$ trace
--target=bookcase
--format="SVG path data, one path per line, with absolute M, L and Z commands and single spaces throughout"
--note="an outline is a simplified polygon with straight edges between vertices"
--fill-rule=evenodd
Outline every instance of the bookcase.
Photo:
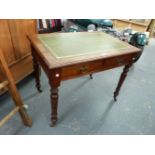
M 41 33 L 39 34 L 44 33 L 49 33 L 61 31 L 61 26 L 62 28 L 61 21 L 60 19 L 37 19 L 36 23 L 37 21 L 37 29 L 38 33 Z

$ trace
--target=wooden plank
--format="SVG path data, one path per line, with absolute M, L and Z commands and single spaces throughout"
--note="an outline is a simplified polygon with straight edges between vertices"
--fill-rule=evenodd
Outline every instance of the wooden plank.
M 0 83 L 0 90 L 5 88 L 8 84 L 8 81 L 3 81 L 5 82 Z
M 15 107 L 13 110 L 0 121 L 0 127 L 1 127 L 14 115 L 19 111 L 20 107 Z
M 28 126 L 31 126 L 32 125 L 32 121 L 26 112 L 23 107 L 22 99 L 19 93 L 15 84 L 15 82 L 6 62 L 2 52 L 0 49 L 0 65 L 2 69 L 9 84 L 8 85 L 8 89 L 11 96 L 14 102 L 17 107 L 20 107 L 19 113 L 22 119 L 24 124 Z

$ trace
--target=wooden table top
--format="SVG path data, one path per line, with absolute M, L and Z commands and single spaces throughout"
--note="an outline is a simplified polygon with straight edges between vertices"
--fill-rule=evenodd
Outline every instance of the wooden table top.
M 83 62 L 96 60 L 114 56 L 126 54 L 140 51 L 139 49 L 128 44 L 120 40 L 102 32 L 74 32 L 72 33 L 56 33 L 44 34 L 40 34 L 33 36 L 29 36 L 29 38 L 32 43 L 41 57 L 46 61 L 47 65 L 51 68 L 56 68 L 64 66 Z

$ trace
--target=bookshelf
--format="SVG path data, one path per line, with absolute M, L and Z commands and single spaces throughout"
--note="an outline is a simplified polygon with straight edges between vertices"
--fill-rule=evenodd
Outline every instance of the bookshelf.
M 49 33 L 61 31 L 61 26 L 62 28 L 61 21 L 60 19 L 37 19 L 37 29 L 39 34 L 45 33 Z

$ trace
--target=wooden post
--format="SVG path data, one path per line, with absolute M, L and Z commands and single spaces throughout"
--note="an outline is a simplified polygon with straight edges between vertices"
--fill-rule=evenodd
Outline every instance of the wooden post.
M 15 84 L 15 82 L 10 71 L 3 55 L 1 49 L 0 52 L 0 65 L 2 70 L 5 75 L 8 82 L 8 86 L 7 86 L 16 106 L 17 107 L 19 107 L 19 112 L 24 124 L 27 126 L 31 126 L 32 125 L 32 121 L 26 112 L 23 106 L 22 100 L 20 95 Z

